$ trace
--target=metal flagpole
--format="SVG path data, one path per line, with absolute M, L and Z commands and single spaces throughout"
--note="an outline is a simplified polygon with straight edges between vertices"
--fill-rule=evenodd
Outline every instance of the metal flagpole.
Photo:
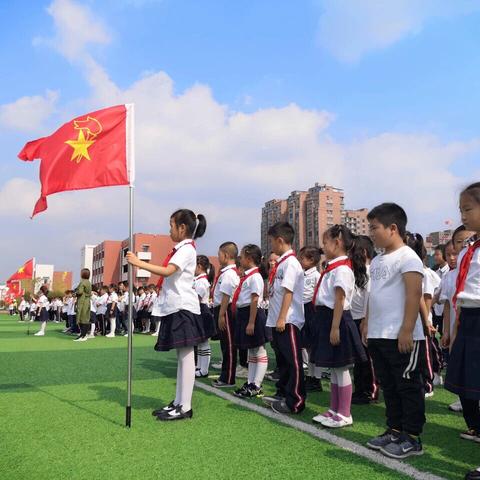
M 129 179 L 130 183 L 129 188 L 129 250 L 134 252 L 133 235 L 134 201 L 135 151 L 134 150 L 134 104 L 126 104 L 127 116 L 127 155 Z M 126 427 L 131 428 L 131 407 L 132 385 L 132 364 L 133 342 L 133 267 L 129 262 L 128 267 L 128 356 L 127 379 L 127 394 L 126 417 Z

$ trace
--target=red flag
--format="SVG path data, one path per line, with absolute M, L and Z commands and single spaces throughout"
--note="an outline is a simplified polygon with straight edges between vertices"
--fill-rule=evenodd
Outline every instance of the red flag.
M 24 293 L 22 287 L 21 289 L 20 281 L 10 281 L 10 280 L 6 282 L 6 284 L 9 290 L 8 289 L 9 296 L 15 298 L 20 296 Z
M 79 117 L 63 125 L 51 135 L 27 143 L 19 154 L 19 158 L 26 161 L 41 159 L 40 171 L 41 195 L 34 208 L 32 216 L 47 209 L 47 196 L 58 192 L 128 184 L 133 183 L 133 166 L 129 162 L 131 127 L 133 120 L 133 105 L 120 105 L 96 111 Z
M 13 280 L 31 279 L 33 278 L 34 260 L 33 258 L 25 262 L 23 266 L 18 269 L 15 273 L 11 275 L 7 282 L 7 283 Z

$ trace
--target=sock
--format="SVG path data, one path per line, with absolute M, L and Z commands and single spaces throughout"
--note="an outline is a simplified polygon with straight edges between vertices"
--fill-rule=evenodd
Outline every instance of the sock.
M 257 349 L 253 348 L 248 350 L 248 374 L 247 383 L 250 384 L 254 383 L 257 366 L 257 359 L 255 353 Z
M 145 331 L 147 332 L 151 331 L 150 330 L 151 321 L 149 320 L 147 320 L 146 323 Z
M 302 351 L 302 360 L 304 364 L 309 364 L 309 354 L 307 350 L 308 349 L 302 348 L 301 353 Z
M 44 321 L 44 322 L 41 323 L 41 329 L 40 331 L 44 333 L 45 333 L 46 327 L 46 323 L 48 323 Z
M 313 377 L 314 376 L 317 379 L 321 379 L 322 375 L 322 367 L 319 367 L 315 366 L 314 373 Z
M 161 321 L 159 320 L 154 321 L 156 322 L 156 326 L 155 333 L 158 335 L 160 327 Z
M 94 335 L 95 331 L 95 324 L 93 323 L 91 324 L 90 335 Z
M 332 369 L 330 381 L 331 385 L 330 404 L 330 410 L 336 413 L 338 412 L 339 404 L 339 393 L 337 381 L 336 371 Z
M 254 383 L 258 389 L 261 387 L 268 367 L 268 358 L 266 350 L 264 346 L 257 347 L 257 360 L 254 379 Z
M 177 349 L 177 372 L 176 391 L 176 395 L 174 401 L 174 405 L 177 406 L 181 404 L 182 386 L 182 373 L 183 373 L 180 362 L 179 355 L 179 349 Z
M 308 376 L 312 378 L 315 376 L 315 364 L 314 364 L 310 362 L 308 364 Z
M 351 413 L 352 386 L 350 373 L 347 367 L 342 369 L 336 369 L 336 374 L 338 385 L 338 408 L 337 413 L 346 417 L 350 417 Z
M 198 367 L 200 370 L 202 375 L 208 374 L 210 361 L 211 357 L 211 349 L 208 340 L 198 345 L 198 351 L 197 349 L 198 357 Z
M 112 333 L 115 334 L 116 326 L 116 318 L 111 318 L 110 321 L 110 332 L 108 333 Z
M 195 370 L 194 351 L 193 347 L 185 347 L 177 349 L 178 365 L 182 372 L 181 375 L 181 389 L 180 402 L 183 412 L 191 411 L 191 404 L 195 379 Z

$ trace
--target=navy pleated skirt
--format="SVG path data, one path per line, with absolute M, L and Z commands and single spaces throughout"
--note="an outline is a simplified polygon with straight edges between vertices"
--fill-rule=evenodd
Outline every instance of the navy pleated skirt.
M 201 315 L 203 323 L 203 331 L 207 338 L 211 338 L 216 336 L 217 331 L 216 324 L 213 313 L 211 308 L 206 304 L 201 303 L 200 305 Z
M 257 313 L 255 322 L 254 335 L 247 335 L 246 330 L 249 321 L 250 313 L 250 306 L 241 308 L 237 308 L 234 317 L 234 343 L 236 348 L 243 349 L 255 348 L 262 346 L 271 341 L 271 329 L 266 326 L 266 317 L 264 309 L 257 309 Z
M 315 311 L 314 318 L 311 323 L 312 327 L 311 362 L 315 363 L 316 366 L 326 368 L 338 368 L 350 366 L 357 362 L 363 362 L 367 361 L 364 348 L 356 326 L 351 315 L 350 311 L 344 311 L 339 325 L 340 337 L 340 344 L 334 347 L 330 342 L 330 334 L 333 318 L 333 310 L 325 306 L 316 306 Z
M 314 306 L 312 302 L 307 302 L 309 303 L 304 304 L 305 324 L 301 331 L 301 342 L 302 348 L 310 349 L 312 346 L 313 337 L 315 331 L 312 324 L 315 320 L 315 311 Z
M 44 308 L 42 308 L 39 316 L 39 320 L 42 322 L 47 322 L 50 320 L 49 311 L 48 311 Z
M 457 335 L 453 344 L 449 358 L 445 383 L 445 388 L 450 391 L 460 396 L 473 400 L 480 400 L 480 308 L 461 308 Z
M 186 310 L 181 310 L 167 316 L 161 317 L 161 321 L 159 333 L 156 344 L 154 348 L 158 351 L 168 351 L 173 349 L 191 346 L 196 346 L 208 339 L 204 328 L 204 324 L 202 316 Z

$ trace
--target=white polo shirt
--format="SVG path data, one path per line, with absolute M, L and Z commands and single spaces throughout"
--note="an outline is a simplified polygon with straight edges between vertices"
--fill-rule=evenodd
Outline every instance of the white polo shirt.
M 105 315 L 106 311 L 106 307 L 108 300 L 108 295 L 109 294 L 105 293 L 104 294 L 98 297 L 96 302 L 97 308 L 97 314 Z
M 156 292 L 152 292 L 150 295 L 148 302 L 148 312 L 151 313 L 153 312 L 153 307 L 155 303 L 157 297 L 157 293 Z
M 449 264 L 446 264 L 435 272 L 440 278 L 441 279 L 448 273 L 450 269 L 448 265 Z M 444 306 L 440 303 L 436 303 L 433 307 L 434 312 L 436 316 L 441 316 L 443 313 Z M 441 291 L 441 285 L 436 289 L 435 294 L 436 295 L 438 294 L 440 299 Z
M 312 267 L 304 272 L 304 291 L 303 300 L 304 304 L 312 302 L 315 288 L 318 281 L 320 277 L 320 273 L 316 267 Z
M 344 310 L 350 310 L 351 303 L 354 291 L 355 283 L 355 278 L 352 269 L 346 265 L 340 265 L 324 275 L 315 299 L 315 305 L 324 306 L 334 310 L 335 300 L 335 288 L 341 288 L 345 293 Z M 348 256 L 342 256 L 328 262 L 328 267 L 340 261 L 348 260 Z
M 457 269 L 453 269 L 455 270 L 451 270 L 444 275 L 441 281 L 441 291 L 439 300 L 445 308 L 445 302 L 448 301 L 449 302 L 450 316 L 450 333 L 452 336 L 454 329 L 456 317 L 456 311 L 453 304 L 453 297 L 456 289 Z
M 209 301 L 210 293 L 210 283 L 206 275 L 204 274 L 195 277 L 193 287 L 197 295 L 200 299 L 200 303 L 208 305 Z
M 192 287 L 195 275 L 196 263 L 196 249 L 191 243 L 192 239 L 187 239 L 175 245 L 175 253 L 168 263 L 178 266 L 177 271 L 169 277 L 165 277 L 159 294 L 160 300 L 160 316 L 163 317 L 177 312 L 181 310 L 186 310 L 196 314 L 200 314 L 200 307 L 197 295 Z
M 424 266 L 417 254 L 409 246 L 403 246 L 393 252 L 379 255 L 373 259 L 370 268 L 371 287 L 368 305 L 368 338 L 377 339 L 398 339 L 398 335 L 404 319 L 406 295 L 403 274 L 415 271 L 424 277 Z M 418 315 L 413 334 L 413 340 L 424 340 L 424 335 L 420 315 Z
M 110 304 L 113 303 L 118 303 L 118 294 L 114 291 L 110 293 L 108 297 L 108 302 L 106 302 Z
M 96 303 L 98 299 L 98 296 L 92 292 L 91 298 L 90 301 L 90 311 L 94 313 L 97 313 L 97 307 Z
M 231 302 L 233 294 L 237 286 L 239 285 L 240 279 L 236 270 L 236 265 L 232 264 L 225 267 L 221 269 L 213 294 L 213 303 L 215 307 L 220 305 L 224 294 L 230 297 L 230 302 Z
M 42 308 L 48 309 L 50 305 L 48 299 L 45 295 L 41 294 L 37 302 L 37 306 L 39 309 Z
M 264 281 L 260 273 L 257 272 L 244 280 L 238 299 L 237 304 L 237 308 L 241 308 L 243 307 L 250 306 L 252 294 L 258 295 L 259 299 L 259 304 L 263 299 L 264 285 Z M 245 271 L 245 277 L 255 269 L 253 268 Z
M 76 304 L 75 298 L 71 297 L 67 300 L 67 315 L 73 316 L 74 314 L 75 316 L 75 302 Z
M 145 305 L 146 295 L 144 291 L 140 296 L 137 297 L 137 303 L 136 307 L 137 311 L 138 311 L 142 310 Z
M 367 265 L 367 269 L 368 281 L 364 288 L 360 288 L 355 285 L 350 309 L 352 316 L 353 320 L 360 320 L 366 317 L 368 301 L 369 296 L 370 292 L 370 265 Z
M 301 329 L 305 323 L 303 298 L 304 290 L 304 272 L 298 259 L 294 256 L 289 256 L 294 250 L 289 250 L 276 260 L 278 267 L 270 290 L 269 309 L 267 320 L 267 326 L 271 327 L 275 327 L 279 316 L 284 296 L 286 290 L 293 292 L 292 302 L 287 313 L 286 323 L 290 323 Z
M 457 307 L 472 308 L 480 308 L 480 248 L 477 248 L 474 253 L 471 261 L 465 283 L 464 290 L 457 295 Z M 464 248 L 460 253 L 457 260 L 457 269 L 459 269 L 463 258 L 467 252 L 467 248 Z M 473 239 L 468 243 L 473 245 Z

